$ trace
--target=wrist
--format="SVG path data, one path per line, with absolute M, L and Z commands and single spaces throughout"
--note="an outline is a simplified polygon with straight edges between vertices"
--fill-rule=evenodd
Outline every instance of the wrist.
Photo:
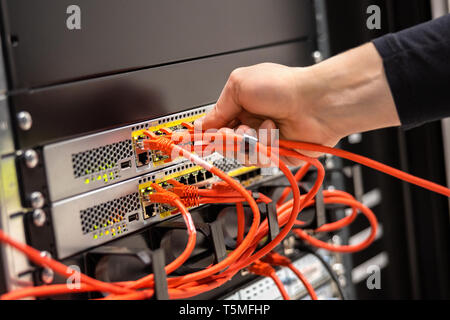
M 400 123 L 396 109 L 385 74 L 382 60 L 372 43 L 370 43 L 339 55 L 307 68 L 299 68 L 297 72 L 299 79 L 299 90 L 304 109 L 332 132 L 339 139 L 353 133 L 362 132 L 387 127 L 400 125 Z

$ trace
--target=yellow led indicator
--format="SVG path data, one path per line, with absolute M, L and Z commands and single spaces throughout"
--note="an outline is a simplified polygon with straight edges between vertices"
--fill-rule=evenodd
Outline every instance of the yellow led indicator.
M 109 231 L 107 229 L 105 232 L 105 235 L 108 235 L 109 233 Z
M 98 226 L 96 225 L 94 225 L 94 229 L 97 230 L 98 228 Z
M 107 224 L 104 224 L 104 227 L 107 227 Z
M 97 180 L 101 180 L 101 178 L 103 177 L 99 176 L 98 175 Z
M 115 236 L 117 234 L 113 233 L 112 232 L 112 236 Z
M 118 226 L 118 230 L 122 229 L 120 228 L 122 227 Z
M 98 235 L 94 235 L 93 238 L 96 239 L 98 238 Z
M 103 232 L 99 234 L 101 235 L 99 236 L 103 236 Z
M 115 231 L 114 227 L 111 231 L 114 233 Z
M 85 181 L 85 184 L 89 184 L 90 180 L 89 179 L 85 179 L 84 183 Z

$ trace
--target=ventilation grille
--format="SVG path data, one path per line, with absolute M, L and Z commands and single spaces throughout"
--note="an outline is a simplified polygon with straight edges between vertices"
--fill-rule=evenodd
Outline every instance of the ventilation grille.
M 126 219 L 126 215 L 135 211 L 141 209 L 138 192 L 123 197 L 94 206 L 80 211 L 81 225 L 83 234 L 85 234 L 105 228 L 109 228 L 115 224 L 120 223 Z
M 207 109 L 205 106 L 204 108 L 202 108 L 186 112 L 184 112 L 174 115 L 163 118 L 156 121 L 151 121 L 137 125 L 133 127 L 132 126 L 132 131 L 134 131 L 142 129 L 148 129 L 153 126 L 171 122 L 182 119 L 187 118 L 201 114 L 206 113 Z
M 242 167 L 242 166 L 237 160 L 228 158 L 222 158 L 213 162 L 213 165 L 219 169 L 225 172 L 228 172 L 235 169 Z
M 72 155 L 72 163 L 74 176 L 77 178 L 110 169 L 110 168 L 114 168 L 118 165 L 118 161 L 133 156 L 133 148 L 131 139 L 123 141 L 111 144 Z

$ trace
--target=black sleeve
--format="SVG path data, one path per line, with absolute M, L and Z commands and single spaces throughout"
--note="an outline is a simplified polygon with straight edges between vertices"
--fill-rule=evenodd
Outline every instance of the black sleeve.
M 438 19 L 409 28 L 394 34 L 388 34 L 372 41 L 383 59 L 385 71 L 403 128 L 410 128 L 431 121 L 450 116 L 450 14 Z

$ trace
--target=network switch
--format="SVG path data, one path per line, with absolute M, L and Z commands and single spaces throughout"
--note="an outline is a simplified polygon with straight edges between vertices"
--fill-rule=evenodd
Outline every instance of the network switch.
M 99 189 L 53 203 L 51 209 L 55 236 L 57 256 L 61 259 L 92 247 L 98 246 L 166 219 L 175 213 L 175 209 L 165 204 L 153 203 L 145 196 L 154 191 L 151 186 L 154 182 L 164 187 L 168 187 L 167 180 L 175 179 L 185 184 L 198 186 L 203 188 L 207 187 L 216 179 L 201 167 L 189 162 L 182 162 L 175 165 L 164 168 Z M 235 160 L 228 160 L 215 153 L 205 158 L 210 163 L 229 162 L 227 174 L 235 178 L 245 185 L 250 186 L 255 183 L 272 178 L 274 176 L 262 176 L 259 168 L 242 166 L 235 168 L 236 164 Z
M 176 114 L 87 136 L 45 146 L 43 150 L 44 155 L 50 200 L 55 202 L 75 195 L 94 190 L 174 164 L 184 160 L 180 158 L 176 159 L 170 159 L 159 151 L 148 151 L 140 148 L 140 141 L 145 138 L 142 131 L 147 130 L 159 133 L 161 128 L 167 127 L 176 130 L 185 130 L 182 123 L 191 123 L 202 116 L 213 106 L 209 105 Z

